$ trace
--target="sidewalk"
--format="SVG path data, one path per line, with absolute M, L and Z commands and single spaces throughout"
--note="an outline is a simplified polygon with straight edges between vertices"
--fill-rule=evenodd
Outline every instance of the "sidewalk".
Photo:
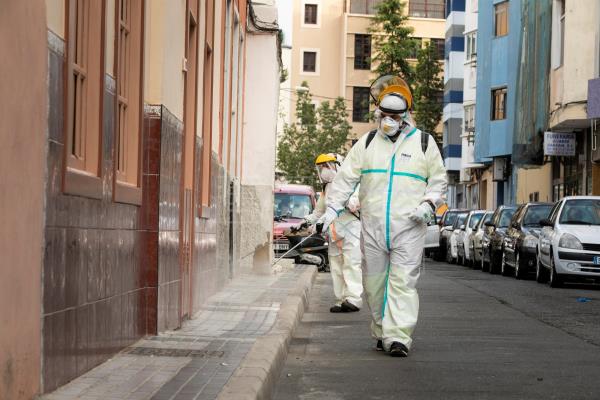
M 303 313 L 316 272 L 314 267 L 294 266 L 272 275 L 243 274 L 239 276 L 220 292 L 211 298 L 192 320 L 186 321 L 181 329 L 146 338 L 124 350 L 113 358 L 52 393 L 42 396 L 40 400 L 144 400 L 149 399 L 162 400 L 249 399 L 269 397 L 285 358 L 293 330 Z

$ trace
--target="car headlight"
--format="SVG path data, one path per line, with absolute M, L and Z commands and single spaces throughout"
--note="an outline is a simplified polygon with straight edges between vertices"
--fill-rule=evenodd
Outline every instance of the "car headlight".
M 583 250 L 583 248 L 581 242 L 573 235 L 566 233 L 561 236 L 559 243 L 559 247 L 560 247 L 579 250 Z
M 536 248 L 538 243 L 538 239 L 535 236 L 529 235 L 525 237 L 523 241 L 523 247 L 534 249 Z

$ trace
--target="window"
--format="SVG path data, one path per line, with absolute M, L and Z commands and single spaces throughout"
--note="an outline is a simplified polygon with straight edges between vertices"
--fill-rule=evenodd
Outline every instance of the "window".
M 314 51 L 304 51 L 303 54 L 303 72 L 316 72 L 316 63 L 317 53 Z
M 445 39 L 435 38 L 431 38 L 433 39 L 430 39 L 433 45 L 437 48 L 437 52 L 438 58 L 439 60 L 443 60 L 445 57 Z
M 411 47 L 410 51 L 411 51 L 408 57 L 410 59 L 417 59 L 418 57 L 419 50 L 422 49 L 422 45 L 423 41 L 422 38 L 412 38 L 413 42 L 414 42 L 414 46 Z
M 369 106 L 369 87 L 353 87 L 353 103 L 352 122 L 368 122 Z
M 140 187 L 140 140 L 142 113 L 142 87 L 141 83 L 142 65 L 142 14 L 143 0 L 117 0 L 115 17 L 117 21 L 116 30 L 116 40 L 115 76 L 117 93 L 115 170 L 116 174 L 115 200 L 137 204 L 141 204 L 141 192 L 133 190 Z
M 495 21 L 495 36 L 498 37 L 503 36 L 508 34 L 508 1 L 503 2 L 494 5 Z
M 304 7 L 304 24 L 317 24 L 317 19 L 318 5 L 316 4 L 305 4 Z
M 382 2 L 382 0 L 350 0 L 350 13 L 357 14 L 367 14 L 372 15 L 376 14 L 377 10 L 376 8 L 378 4 Z
M 430 18 L 445 19 L 445 9 L 444 0 L 409 0 L 409 16 L 413 17 L 426 18 Z
M 467 34 L 466 35 L 465 39 L 466 45 L 466 61 L 468 62 L 475 61 L 477 52 L 476 48 L 477 32 L 471 32 Z
M 364 70 L 369 70 L 371 65 L 371 35 L 359 34 L 355 34 L 355 41 L 354 52 L 355 50 L 354 67 L 355 69 Z
M 507 88 L 501 88 L 492 90 L 492 120 L 502 120 L 506 118 L 506 106 Z
M 104 3 L 81 0 L 71 0 L 68 4 L 67 27 L 67 77 L 65 119 L 65 147 L 66 157 L 64 187 L 65 192 L 96 198 L 102 197 L 102 183 L 100 179 L 101 115 L 104 86 L 103 54 L 102 49 L 104 31 L 103 22 Z

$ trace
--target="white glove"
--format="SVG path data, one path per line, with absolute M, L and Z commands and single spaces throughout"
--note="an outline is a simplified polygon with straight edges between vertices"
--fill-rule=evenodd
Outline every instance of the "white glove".
M 360 204 L 359 200 L 357 196 L 351 196 L 347 204 L 347 206 L 348 210 L 352 213 L 356 213 L 360 208 Z
M 322 224 L 322 233 L 326 232 L 331 223 L 336 219 L 338 215 L 336 211 L 332 208 L 328 207 L 325 212 L 317 222 L 317 224 Z
M 427 202 L 423 202 L 417 207 L 413 210 L 409 216 L 411 220 L 417 223 L 423 223 L 427 224 L 432 220 L 432 216 L 433 212 L 431 205 Z

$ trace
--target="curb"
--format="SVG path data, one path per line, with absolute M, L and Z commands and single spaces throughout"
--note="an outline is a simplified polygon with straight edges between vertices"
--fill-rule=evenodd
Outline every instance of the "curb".
M 257 340 L 220 393 L 216 400 L 243 400 L 270 399 L 276 383 L 287 356 L 289 346 L 293 333 L 305 310 L 313 283 L 317 275 L 317 268 L 311 266 L 301 275 L 296 288 L 286 299 L 279 310 L 275 324 L 269 333 Z

